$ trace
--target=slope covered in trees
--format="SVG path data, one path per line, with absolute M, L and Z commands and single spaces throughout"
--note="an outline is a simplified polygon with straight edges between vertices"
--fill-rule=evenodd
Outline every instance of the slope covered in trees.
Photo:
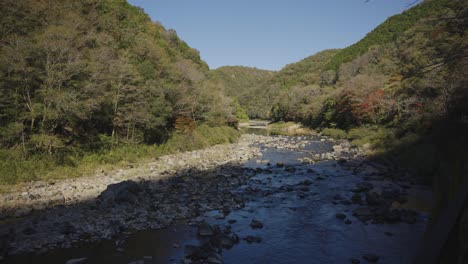
M 292 96 L 281 97 L 274 109 L 273 118 L 300 121 L 315 127 L 348 129 L 358 126 L 369 125 L 380 126 L 405 131 L 397 134 L 420 130 L 437 120 L 452 116 L 459 118 L 466 112 L 466 50 L 466 1 L 433 0 L 424 2 L 399 15 L 392 17 L 352 47 L 359 46 L 366 51 L 361 54 L 356 53 L 355 59 L 342 61 L 337 66 L 336 73 L 328 68 L 330 62 L 321 69 L 321 81 L 318 90 L 322 90 L 322 96 L 311 95 L 309 102 L 301 102 L 302 107 L 298 107 Z M 308 84 L 296 85 L 287 85 L 289 93 L 296 89 L 304 89 Z M 283 109 L 290 109 L 289 105 L 295 105 L 297 109 L 306 109 L 305 112 L 290 113 Z M 331 59 L 331 63 L 342 54 L 349 52 L 350 48 L 338 51 Z M 391 38 L 388 37 L 389 32 L 400 32 Z M 376 39 L 386 40 L 379 44 Z M 362 43 L 373 43 L 366 46 Z M 407 21 L 411 16 L 411 23 Z M 317 112 L 317 105 L 321 108 Z
M 269 79 L 261 91 L 273 94 L 268 104 L 274 103 L 268 114 L 273 120 L 289 120 L 300 121 L 316 127 L 331 127 L 346 128 L 363 124 L 387 124 L 393 121 L 403 122 L 412 118 L 419 119 L 412 113 L 446 113 L 454 103 L 453 98 L 448 101 L 448 93 L 462 98 L 463 90 L 455 93 L 442 84 L 450 78 L 455 79 L 460 83 L 451 86 L 461 86 L 464 54 L 466 47 L 464 29 L 467 23 L 463 20 L 466 10 L 466 1 L 433 0 L 423 2 L 398 15 L 391 17 L 354 45 L 341 50 L 332 50 L 324 51 L 298 62 L 286 66 Z M 231 84 L 227 86 L 249 86 L 241 81 L 244 77 L 236 77 L 237 84 Z M 428 100 L 431 104 L 413 103 L 422 100 Z M 375 101 L 386 101 L 383 105 L 375 106 Z M 415 108 L 424 106 L 429 108 L 420 111 Z
M 189 132 L 202 124 L 217 126 L 235 122 L 236 118 L 270 118 L 277 121 L 297 121 L 324 131 L 349 136 L 358 145 L 370 141 L 377 147 L 398 146 L 416 142 L 438 122 L 447 118 L 460 119 L 466 115 L 466 1 L 433 0 L 424 2 L 398 15 L 391 17 L 356 44 L 341 50 L 326 50 L 275 72 L 243 67 L 224 67 L 211 71 L 200 58 L 198 52 L 179 39 L 174 31 L 152 22 L 146 14 L 122 0 L 44 1 L 18 1 L 6 0 L 1 3 L 0 80 L 0 139 L 3 167 L 16 172 L 19 167 L 9 161 L 13 152 L 16 160 L 25 160 L 35 157 L 53 157 L 53 163 L 74 165 L 75 159 L 89 152 L 111 149 L 123 144 L 160 143 L 168 139 L 173 131 Z
M 236 66 L 224 66 L 210 72 L 210 79 L 217 82 L 220 86 L 224 87 L 226 94 L 231 97 L 236 99 L 238 104 L 238 118 L 268 118 L 268 114 L 270 110 L 268 103 L 269 99 L 274 95 L 265 89 L 267 84 L 275 74 L 271 71 L 262 70 L 255 68 Z
M 274 94 L 267 103 L 270 107 L 269 117 L 275 120 L 298 121 L 317 128 L 336 128 L 348 130 L 354 127 L 365 126 L 379 126 L 401 131 L 396 134 L 419 131 L 433 123 L 448 116 L 455 116 L 459 117 L 465 113 L 466 85 L 466 1 L 433 0 L 423 2 L 398 15 L 390 18 L 357 43 L 345 49 L 324 51 L 296 63 L 288 65 L 278 72 L 262 86 L 262 91 Z M 245 78 L 237 76 L 227 85 L 234 87 L 251 85 L 240 81 Z
M 223 86 L 227 94 L 239 102 L 241 107 L 250 118 L 268 119 L 272 117 L 272 103 L 277 102 L 282 99 L 298 96 L 306 100 L 310 99 L 321 83 L 325 83 L 334 82 L 335 76 L 329 75 L 329 71 L 323 72 L 324 67 L 329 63 L 331 59 L 339 50 L 326 50 L 308 57 L 298 62 L 286 65 L 281 71 L 276 72 L 247 67 L 237 66 L 227 66 L 211 71 L 211 78 L 220 82 L 219 85 Z M 273 117 L 275 119 L 281 119 L 278 117 Z
M 366 35 L 363 39 L 352 45 L 342 50 L 337 54 L 333 58 L 327 66 L 327 69 L 332 70 L 336 70 L 344 63 L 349 62 L 361 55 L 367 52 L 369 48 L 375 45 L 382 45 L 393 42 L 399 38 L 402 34 L 413 26 L 422 19 L 435 15 L 436 17 L 443 10 L 449 6 L 448 1 L 426 0 L 424 4 L 418 5 L 402 13 L 389 18 L 375 29 Z
M 306 117 L 319 110 L 322 100 L 329 92 L 329 86 L 336 81 L 336 76 L 333 71 L 323 69 L 340 50 L 325 50 L 302 60 L 298 62 L 287 65 L 280 71 L 275 76 L 270 84 L 269 89 L 275 90 L 275 96 L 272 102 L 273 106 L 270 110 L 270 118 L 275 121 L 286 120 L 302 121 Z
M 208 67 L 200 58 L 198 52 L 179 39 L 175 31 L 166 29 L 160 24 L 152 22 L 144 12 L 122 0 L 25 0 L 19 1 L 5 0 L 0 3 L 0 62 L 0 146 L 6 150 L 1 152 L 2 175 L 8 174 L 11 181 L 15 181 L 15 174 L 20 175 L 23 168 L 19 165 L 30 159 L 46 157 L 45 167 L 52 167 L 56 164 L 72 165 L 87 152 L 110 149 L 123 144 L 160 143 L 168 139 L 175 126 L 179 131 L 192 130 L 199 124 L 222 125 L 232 118 L 233 105 L 220 88 L 207 81 Z
M 324 82 L 328 83 L 334 82 L 333 76 L 326 76 L 323 70 L 327 64 L 331 61 L 340 50 L 335 49 L 331 50 L 325 50 L 317 53 L 302 60 L 298 62 L 287 65 L 276 74 L 274 78 L 273 82 L 278 83 L 283 87 L 287 88 L 289 87 L 301 85 L 301 86 L 312 85 L 318 85 Z

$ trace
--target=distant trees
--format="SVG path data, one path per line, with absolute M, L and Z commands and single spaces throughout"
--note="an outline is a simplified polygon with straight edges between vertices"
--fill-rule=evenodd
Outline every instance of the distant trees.
M 266 119 L 271 118 L 275 120 L 286 118 L 290 120 L 297 119 L 302 119 L 302 113 L 308 113 L 310 112 L 302 101 L 312 99 L 314 93 L 308 95 L 311 89 L 320 85 L 331 86 L 336 80 L 336 75 L 333 71 L 323 72 L 323 68 L 329 61 L 332 56 L 336 54 L 337 50 L 325 50 L 296 63 L 285 66 L 281 71 L 277 72 L 266 71 L 253 68 L 243 67 L 222 67 L 213 71 L 211 75 L 213 79 L 221 80 L 225 88 L 226 94 L 237 100 L 250 118 L 255 118 Z M 290 93 L 286 91 L 293 87 L 298 88 Z M 297 99 L 298 107 L 294 106 Z M 303 91 L 306 94 L 299 94 Z M 292 100 L 295 102 L 288 102 Z
M 210 72 L 210 79 L 217 82 L 219 86 L 222 86 L 225 94 L 238 102 L 239 106 L 237 107 L 239 112 L 244 112 L 251 118 L 259 118 L 264 119 L 268 118 L 271 106 L 271 102 L 277 94 L 277 86 L 268 84 L 274 74 L 273 72 L 254 68 L 231 66 L 233 67 L 222 67 Z
M 320 84 L 324 86 L 331 85 L 332 85 L 336 82 L 337 76 L 335 71 L 333 70 L 325 70 L 327 71 L 323 71 L 320 75 L 320 80 L 321 78 Z

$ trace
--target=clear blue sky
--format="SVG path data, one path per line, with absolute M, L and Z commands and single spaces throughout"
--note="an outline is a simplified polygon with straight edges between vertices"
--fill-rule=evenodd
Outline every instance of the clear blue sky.
M 192 47 L 200 51 L 202 59 L 207 62 L 211 69 L 227 65 L 238 65 L 255 67 L 263 69 L 278 70 L 287 64 L 295 62 L 322 50 L 332 48 L 343 48 L 356 42 L 390 16 L 402 12 L 412 0 L 371 0 L 365 4 L 365 0 L 128 0 L 131 4 L 141 7 L 149 14 L 154 21 L 159 21 L 168 29 L 175 29 L 180 37 Z

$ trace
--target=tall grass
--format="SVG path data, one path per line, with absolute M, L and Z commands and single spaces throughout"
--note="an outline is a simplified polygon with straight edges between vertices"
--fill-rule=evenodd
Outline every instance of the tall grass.
M 272 123 L 267 126 L 267 129 L 270 135 L 296 136 L 298 136 L 311 135 L 315 133 L 315 131 L 309 128 L 303 126 L 299 123 L 293 122 L 287 122 L 282 121 L 278 122 Z
M 78 177 L 92 174 L 99 170 L 105 170 L 128 166 L 129 164 L 174 153 L 195 150 L 218 144 L 231 143 L 239 139 L 240 133 L 234 129 L 229 127 L 210 127 L 203 124 L 190 133 L 181 133 L 175 132 L 165 143 L 158 145 L 146 145 L 142 144 L 136 145 L 117 145 L 110 149 L 103 149 L 93 152 L 85 152 L 78 150 L 59 153 L 52 155 L 40 154 L 32 155 L 25 157 L 23 151 L 18 149 L 0 149 L 0 185 L 11 185 L 31 181 L 60 179 Z
M 342 139 L 347 138 L 347 134 L 346 131 L 340 129 L 330 128 L 326 128 L 322 130 L 321 129 L 321 134 L 325 136 L 330 137 L 336 139 Z

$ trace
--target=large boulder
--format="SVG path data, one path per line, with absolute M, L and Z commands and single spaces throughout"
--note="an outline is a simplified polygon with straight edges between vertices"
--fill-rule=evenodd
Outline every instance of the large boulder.
M 250 226 L 254 229 L 258 229 L 263 228 L 263 223 L 259 221 L 254 219 L 254 220 L 251 221 Z
M 368 205 L 373 206 L 378 206 L 383 204 L 384 202 L 382 198 L 378 193 L 374 192 L 369 192 L 365 194 L 366 198 L 366 201 Z
M 355 189 L 352 190 L 352 191 L 357 193 L 370 191 L 371 190 L 373 189 L 373 185 L 371 183 L 367 182 L 360 182 L 362 183 L 357 183 Z
M 101 193 L 98 197 L 98 200 L 103 204 L 108 205 L 116 203 L 119 204 L 123 203 L 134 204 L 138 204 L 138 195 L 142 190 L 141 186 L 133 181 L 128 180 L 118 183 L 109 185 L 106 190 Z
M 202 223 L 198 228 L 198 234 L 201 236 L 211 236 L 215 235 L 215 231 L 212 226 L 207 223 Z

